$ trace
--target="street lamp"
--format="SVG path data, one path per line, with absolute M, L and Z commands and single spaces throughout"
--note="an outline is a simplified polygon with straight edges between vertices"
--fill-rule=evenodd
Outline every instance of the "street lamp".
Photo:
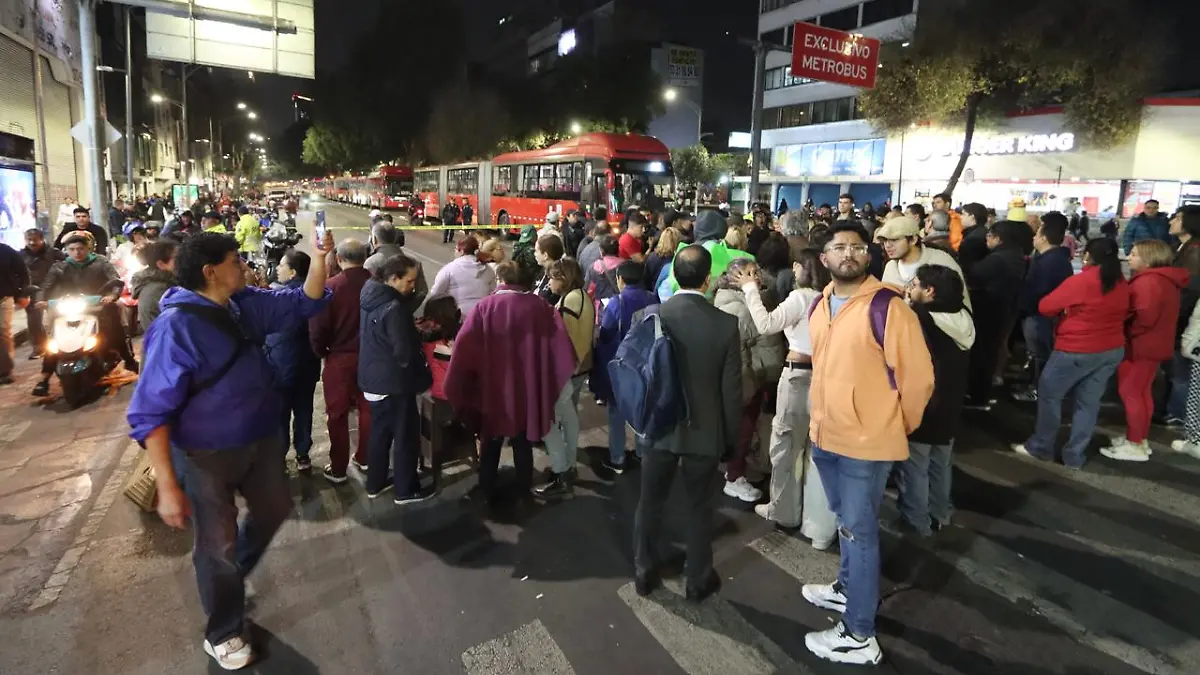
M 583 130 L 582 125 L 577 121 L 572 123 L 570 128 L 572 134 L 577 135 L 581 134 Z
M 156 93 L 151 96 L 151 101 L 156 104 L 159 104 L 165 101 L 165 98 L 159 94 Z
M 243 102 L 238 102 L 236 107 L 240 110 L 244 110 L 247 108 L 247 104 Z
M 258 118 L 256 117 L 258 117 L 256 113 L 252 111 L 247 113 L 249 119 L 253 120 Z
M 702 142 L 703 135 L 702 128 L 702 108 L 694 102 L 686 98 L 680 98 L 678 92 L 675 88 L 667 87 L 663 93 L 663 99 L 668 103 L 680 102 L 688 106 L 696 113 L 697 119 L 697 143 Z

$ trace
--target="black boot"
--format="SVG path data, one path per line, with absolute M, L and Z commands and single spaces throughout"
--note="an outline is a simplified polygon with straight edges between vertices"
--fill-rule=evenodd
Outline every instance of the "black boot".
M 44 397 L 49 395 L 50 380 L 47 378 L 40 381 L 35 387 L 32 392 L 32 396 L 37 397 Z

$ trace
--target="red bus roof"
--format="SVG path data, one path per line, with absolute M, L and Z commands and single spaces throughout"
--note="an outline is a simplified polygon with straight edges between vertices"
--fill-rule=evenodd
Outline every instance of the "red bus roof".
M 411 177 L 413 174 L 413 169 L 407 166 L 381 165 L 378 170 L 378 175 L 385 177 L 389 176 L 400 177 Z
M 499 164 L 516 163 L 541 160 L 551 160 L 570 157 L 599 157 L 609 160 L 616 158 L 621 159 L 637 159 L 670 161 L 670 153 L 666 146 L 656 138 L 635 134 L 589 133 L 570 138 L 543 149 L 502 154 L 495 157 L 493 161 Z

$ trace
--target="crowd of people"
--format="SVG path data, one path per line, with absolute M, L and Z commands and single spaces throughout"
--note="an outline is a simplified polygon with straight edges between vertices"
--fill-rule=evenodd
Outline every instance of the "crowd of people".
M 1149 207 L 1127 248 L 1131 278 L 1126 279 L 1117 242 L 1110 236 L 1091 239 L 1060 212 L 1028 217 L 1018 203 L 1002 217 L 979 203 L 952 209 L 950 195 L 939 195 L 928 212 L 920 205 L 859 210 L 848 193 L 834 207 L 756 208 L 744 216 L 628 210 L 617 218 L 574 211 L 523 227 L 510 258 L 496 233 L 472 229 L 456 242 L 457 256 L 428 282 L 392 219 L 374 213 L 368 242 L 323 235 L 312 254 L 287 250 L 270 285 L 247 264 L 250 227 L 235 221 L 232 235 L 206 205 L 199 224 L 184 210 L 164 228 L 120 226 L 131 250 L 121 254 L 83 208 L 53 245 L 31 230 L 8 299 L 17 307 L 30 283 L 42 289 L 27 309 L 41 312 L 56 292 L 100 293 L 112 304 L 123 286 L 120 273 L 100 252 L 137 256 L 144 266 L 129 280 L 145 335 L 140 365 L 118 318 L 101 328 L 133 371 L 142 370 L 126 415 L 155 468 L 159 515 L 173 527 L 194 526 L 197 582 L 208 619 L 203 647 L 223 668 L 241 668 L 254 658 L 243 631 L 246 580 L 292 508 L 283 467 L 290 451 L 300 472 L 311 471 L 315 385 L 322 381 L 330 446 L 323 477 L 334 486 L 347 484 L 352 463 L 372 500 L 387 494 L 401 507 L 433 497 L 433 478 L 422 464 L 418 398 L 428 394 L 444 416 L 478 439 L 479 481 L 465 499 L 486 508 L 507 497 L 556 499 L 573 493 L 578 468 L 581 400 L 585 387 L 608 414 L 609 447 L 602 467 L 614 480 L 636 468 L 642 486 L 634 526 L 635 586 L 643 596 L 660 584 L 659 528 L 671 481 L 679 473 L 689 508 L 685 593 L 701 601 L 721 586 L 712 566 L 713 511 L 719 491 L 823 550 L 838 542 L 842 565 L 837 580 L 802 588 L 808 602 L 843 615 L 835 627 L 807 635 L 808 648 L 820 658 L 867 665 L 882 660 L 874 624 L 879 592 L 879 513 L 889 478 L 897 483 L 900 520 L 882 526 L 910 536 L 932 536 L 952 522 L 951 463 L 964 409 L 988 410 L 1008 386 L 1006 365 L 1021 362 L 1029 386 L 1010 392 L 1017 401 L 1037 402 L 1037 422 L 1017 453 L 1082 468 L 1113 373 L 1128 429 L 1100 452 L 1115 460 L 1146 461 L 1153 419 L 1187 429 L 1173 448 L 1200 457 L 1200 310 L 1200 207 L 1184 207 L 1170 219 Z M 669 374 L 685 415 L 668 433 L 652 438 L 622 404 L 630 394 L 614 365 L 630 358 L 648 320 L 658 324 L 675 360 Z M 1071 437 L 1060 451 L 1055 442 L 1066 397 L 1074 401 Z M 499 460 L 507 443 L 516 467 L 512 486 L 500 486 Z M 551 469 L 535 477 L 533 452 L 544 443 Z M 234 493 L 245 497 L 250 516 L 238 527 Z M 771 417 L 769 437 L 758 437 L 762 416 Z M 357 413 L 357 437 L 352 454 L 350 413 Z M 1167 393 L 1156 401 L 1154 384 L 1161 378 Z

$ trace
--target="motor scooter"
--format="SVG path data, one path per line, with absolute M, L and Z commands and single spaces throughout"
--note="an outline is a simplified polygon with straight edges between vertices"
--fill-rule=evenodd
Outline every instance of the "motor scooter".
M 115 368 L 121 360 L 115 346 L 106 344 L 100 330 L 99 313 L 102 309 L 101 296 L 68 295 L 49 302 L 50 328 L 45 352 L 57 356 L 56 374 L 59 378 L 65 400 L 71 409 L 76 409 L 88 400 L 104 377 Z

